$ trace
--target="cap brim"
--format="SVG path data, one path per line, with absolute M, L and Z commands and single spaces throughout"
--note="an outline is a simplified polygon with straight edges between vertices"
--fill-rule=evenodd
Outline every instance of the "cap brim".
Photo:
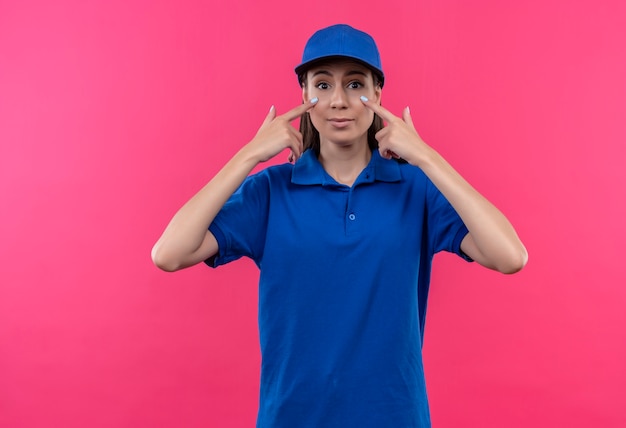
M 344 59 L 353 61 L 358 63 L 369 69 L 379 77 L 381 85 L 381 88 L 384 83 L 384 73 L 380 70 L 372 66 L 366 62 L 360 59 L 343 55 L 332 55 L 314 59 L 301 64 L 295 67 L 295 72 L 299 78 L 309 69 L 323 63 L 338 59 Z

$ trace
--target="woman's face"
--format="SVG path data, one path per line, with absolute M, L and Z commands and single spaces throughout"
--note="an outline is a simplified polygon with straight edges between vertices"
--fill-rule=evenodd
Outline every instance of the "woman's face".
M 309 112 L 311 120 L 320 135 L 320 144 L 330 142 L 342 145 L 347 145 L 362 142 L 367 144 L 367 130 L 371 126 L 374 116 L 373 112 L 366 107 L 361 100 L 361 96 L 365 96 L 373 102 L 380 103 L 381 87 L 375 84 L 373 74 L 368 68 L 350 60 L 332 61 L 315 67 L 307 71 L 306 84 L 303 89 L 303 99 L 307 101 L 315 97 L 319 100 L 314 109 Z

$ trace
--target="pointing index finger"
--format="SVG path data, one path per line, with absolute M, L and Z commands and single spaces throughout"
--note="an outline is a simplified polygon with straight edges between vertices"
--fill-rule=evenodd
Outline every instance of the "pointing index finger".
M 318 100 L 318 98 L 314 98 L 309 101 L 299 105 L 287 112 L 282 115 L 286 120 L 290 122 L 298 118 L 302 115 L 309 110 L 314 107 Z
M 390 122 L 396 119 L 396 116 L 386 109 L 380 105 L 376 103 L 369 101 L 367 97 L 361 95 L 361 100 L 364 104 L 367 107 L 387 122 Z

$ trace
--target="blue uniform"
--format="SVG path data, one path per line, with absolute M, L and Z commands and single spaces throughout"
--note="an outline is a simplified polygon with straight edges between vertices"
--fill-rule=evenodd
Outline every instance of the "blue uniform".
M 384 159 L 374 150 L 370 162 L 351 187 L 339 184 L 327 174 L 312 151 L 308 149 L 297 163 L 270 167 L 246 179 L 225 205 L 209 228 L 218 241 L 219 253 L 206 263 L 215 267 L 247 255 L 260 267 L 259 300 L 259 326 L 262 357 L 260 402 L 257 427 L 285 428 L 304 427 L 431 427 L 421 352 L 432 256 L 443 249 L 461 255 L 460 243 L 468 231 L 456 212 L 419 168 Z

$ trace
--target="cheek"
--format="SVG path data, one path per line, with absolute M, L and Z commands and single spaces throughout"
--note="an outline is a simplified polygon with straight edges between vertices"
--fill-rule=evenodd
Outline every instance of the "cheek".
M 362 110 L 359 111 L 359 126 L 362 130 L 367 131 L 371 126 L 374 120 L 374 113 L 366 107 L 364 105 Z
M 363 118 L 365 122 L 369 123 L 370 125 L 374 118 L 374 113 L 363 104 L 359 98 L 359 100 L 358 115 Z
M 309 112 L 309 115 L 312 123 L 315 128 L 319 130 L 322 123 L 323 123 L 323 119 L 321 118 L 320 114 L 313 109 L 313 110 Z M 318 104 L 322 101 L 321 100 L 317 102 L 319 103 Z

